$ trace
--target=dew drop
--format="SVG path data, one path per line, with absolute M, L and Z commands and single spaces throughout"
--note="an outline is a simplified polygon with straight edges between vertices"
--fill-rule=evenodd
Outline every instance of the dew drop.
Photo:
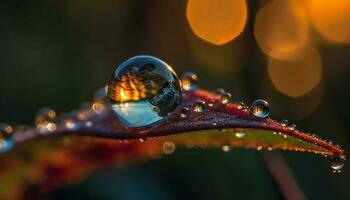
M 220 101 L 224 104 L 227 104 L 231 98 L 232 95 L 229 93 L 225 93 L 220 97 Z
M 114 113 L 126 127 L 137 127 L 146 126 L 159 121 L 163 119 L 181 103 L 182 97 L 180 82 L 176 74 L 168 64 L 157 58 L 150 56 L 137 56 L 129 59 L 121 64 L 114 72 L 111 80 L 108 86 L 108 96 L 111 102 Z
M 213 107 L 215 102 L 216 101 L 213 100 L 209 101 L 207 105 L 209 106 L 207 107 Z
M 64 123 L 65 127 L 70 130 L 75 130 L 79 128 L 79 124 L 78 121 L 72 118 L 68 118 L 70 119 L 66 119 Z
M 197 101 L 194 106 L 193 110 L 196 112 L 203 112 L 205 107 L 205 102 L 201 101 Z
M 93 111 L 97 114 L 100 114 L 106 109 L 107 103 L 105 100 L 101 99 L 95 99 L 92 103 L 91 107 Z
M 284 127 L 288 126 L 289 123 L 288 120 L 284 119 L 281 121 L 281 125 Z
M 289 124 L 289 129 L 291 130 L 295 130 L 296 129 L 296 125 L 295 124 L 291 124 L 290 126 Z
M 250 112 L 255 116 L 259 118 L 266 118 L 270 115 L 269 114 L 270 111 L 268 102 L 264 100 L 258 99 L 253 102 L 250 108 Z
M 230 152 L 232 148 L 230 146 L 226 145 L 225 144 L 222 148 L 223 151 L 226 152 Z
M 196 89 L 197 89 L 197 85 L 198 79 L 197 75 L 191 72 L 186 72 L 181 75 L 181 77 L 182 89 L 186 91 L 192 91 Z
M 246 106 L 245 105 L 243 102 L 238 102 L 237 104 L 236 102 L 237 108 L 237 109 L 241 110 L 242 109 Z
M 340 173 L 342 168 L 343 168 L 344 164 L 344 160 L 345 160 L 344 156 L 335 156 L 337 157 L 333 157 L 330 162 L 331 162 L 331 167 L 334 173 Z
M 44 134 L 48 134 L 54 132 L 57 128 L 56 124 L 53 122 L 50 121 L 46 122 L 38 127 L 38 129 L 40 132 L 40 133 Z
M 245 135 L 246 134 L 244 129 L 236 128 L 235 130 L 234 128 L 235 134 L 235 136 L 238 138 L 243 138 Z
M 260 151 L 264 148 L 261 146 L 257 146 L 256 150 L 257 149 L 259 151 Z
M 163 146 L 163 152 L 166 154 L 170 154 L 174 152 L 176 148 L 175 144 L 172 142 L 168 142 L 168 141 L 164 143 Z
M 42 108 L 40 109 L 39 109 L 36 115 L 35 119 L 35 123 L 36 127 L 40 129 L 47 125 L 48 123 L 53 122 L 55 121 L 56 117 L 56 113 L 53 109 L 49 108 Z
M 0 123 L 0 153 L 6 152 L 7 151 L 11 149 L 14 145 L 13 136 L 12 138 L 13 127 L 6 123 Z
M 181 109 L 180 116 L 182 118 L 186 118 L 188 116 L 189 110 L 187 107 L 185 107 Z

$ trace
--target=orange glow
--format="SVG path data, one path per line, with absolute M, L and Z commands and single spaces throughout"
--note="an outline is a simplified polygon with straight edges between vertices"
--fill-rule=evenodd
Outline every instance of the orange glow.
M 232 40 L 238 36 L 243 30 L 245 26 L 247 19 L 247 6 L 245 0 L 222 0 L 219 2 L 216 0 L 188 0 L 186 15 L 190 26 L 195 34 L 202 39 L 208 42 L 212 43 L 216 45 L 221 45 L 226 43 Z
M 305 7 L 312 23 L 315 28 L 322 36 L 331 41 L 338 42 L 345 42 L 350 43 L 350 0 L 308 0 L 303 3 L 305 3 Z
M 311 91 L 320 81 L 322 74 L 322 65 L 320 56 L 318 52 L 315 48 L 311 47 L 306 47 L 301 57 L 294 61 L 285 61 L 272 58 L 269 58 L 268 65 L 268 70 L 269 76 L 272 82 L 277 89 L 282 93 L 289 96 L 294 97 L 299 97 Z
M 256 40 L 262 51 L 266 54 L 277 59 L 290 60 L 296 59 L 299 55 L 300 50 L 304 47 L 308 39 L 308 27 L 307 18 L 303 10 L 292 1 L 280 0 L 274 0 L 269 3 L 259 11 L 256 17 L 254 28 L 254 32 Z

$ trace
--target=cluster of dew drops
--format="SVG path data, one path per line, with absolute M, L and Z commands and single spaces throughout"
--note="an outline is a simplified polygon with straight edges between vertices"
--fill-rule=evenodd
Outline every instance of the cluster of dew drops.
M 47 134 L 53 133 L 59 129 L 62 131 L 68 130 L 72 131 L 77 130 L 81 127 L 89 128 L 93 126 L 93 117 L 102 113 L 107 109 L 112 109 L 118 118 L 125 122 L 126 127 L 135 127 L 156 122 L 164 117 L 154 111 L 160 111 L 162 108 L 151 103 L 156 100 L 145 99 L 148 101 L 140 100 L 135 102 L 116 102 L 115 99 L 110 97 L 111 90 L 115 93 L 115 85 L 118 85 L 120 80 L 124 80 L 125 70 L 129 70 L 136 71 L 144 76 L 149 74 L 150 66 L 145 69 L 143 67 L 144 62 L 153 62 L 160 66 L 161 73 L 171 75 L 174 80 L 168 80 L 169 83 L 179 81 L 181 89 L 176 91 L 176 84 L 174 85 L 175 89 L 170 87 L 170 92 L 179 92 L 184 91 L 188 92 L 195 91 L 198 87 L 198 76 L 191 72 L 184 72 L 178 81 L 174 71 L 164 62 L 157 58 L 150 56 L 136 56 L 122 63 L 116 70 L 109 85 L 99 89 L 95 94 L 91 103 L 87 102 L 83 103 L 79 109 L 68 113 L 64 113 L 58 116 L 54 110 L 50 108 L 43 108 L 38 111 L 35 118 L 35 127 L 37 131 L 29 131 L 32 127 L 23 125 L 18 125 L 14 127 L 6 123 L 0 122 L 0 153 L 8 151 L 14 146 L 16 142 L 26 140 L 32 137 L 37 133 L 46 135 Z M 268 102 L 261 99 L 257 99 L 249 107 L 242 102 L 235 103 L 237 108 L 249 113 L 258 118 L 264 119 L 269 117 L 270 110 Z M 180 113 L 180 118 L 186 119 L 191 110 L 195 112 L 205 112 L 206 106 L 213 107 L 215 101 L 207 102 L 199 100 L 193 106 L 193 108 L 183 107 Z M 331 158 L 331 167 L 334 172 L 340 172 L 344 164 L 345 157 L 340 156 Z M 231 98 L 231 94 L 220 88 L 212 92 L 219 96 L 221 103 L 226 104 L 230 103 Z M 176 148 L 175 144 L 170 141 L 165 141 L 162 147 L 164 154 L 172 154 Z M 153 121 L 132 121 L 135 117 L 137 118 L 140 109 L 146 115 L 148 114 Z M 243 138 L 246 134 L 243 128 L 234 129 L 236 138 Z M 287 127 L 292 130 L 296 130 L 296 124 L 289 125 L 288 120 L 282 120 L 281 125 Z M 224 145 L 221 149 L 225 152 L 229 152 L 232 148 L 228 145 Z M 146 84 L 151 88 L 156 88 L 152 80 Z M 141 69 L 135 69 L 135 63 L 141 63 Z M 186 143 L 186 147 L 193 147 L 193 143 Z M 128 103 L 132 103 L 136 104 L 136 109 Z M 258 146 L 256 150 L 262 150 L 262 146 Z M 135 74 L 131 73 L 130 77 L 134 78 Z M 143 138 L 139 140 L 143 142 L 147 140 Z M 176 106 L 178 102 L 171 102 Z M 127 118 L 128 114 L 134 118 Z M 273 150 L 270 146 L 267 150 Z M 225 128 L 220 131 L 226 132 Z M 119 68 L 126 68 L 124 71 Z M 143 76 L 141 80 L 146 80 Z M 213 126 L 217 125 L 214 121 Z M 141 72 L 137 70 L 146 70 Z M 152 109 L 147 108 L 150 105 Z M 161 94 L 165 96 L 169 94 Z M 124 96 L 125 91 L 122 91 Z M 285 139 L 288 136 L 284 135 Z

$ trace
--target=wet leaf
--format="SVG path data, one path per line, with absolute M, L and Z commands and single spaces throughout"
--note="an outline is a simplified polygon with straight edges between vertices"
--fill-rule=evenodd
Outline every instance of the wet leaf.
M 61 116 L 50 130 L 46 126 L 21 132 L 15 132 L 13 137 L 17 147 L 8 153 L 0 155 L 0 161 L 3 170 L 0 174 L 0 183 L 6 187 L 0 188 L 0 196 L 4 196 L 10 192 L 17 191 L 19 195 L 26 193 L 28 188 L 35 188 L 39 191 L 48 191 L 56 186 L 77 181 L 87 173 L 102 167 L 113 165 L 118 166 L 122 165 L 129 161 L 159 158 L 163 155 L 172 153 L 177 147 L 182 146 L 190 148 L 201 148 L 218 147 L 228 152 L 232 147 L 247 147 L 259 150 L 273 150 L 277 149 L 303 151 L 321 154 L 325 156 L 345 158 L 342 149 L 316 137 L 297 130 L 292 126 L 290 127 L 284 123 L 280 123 L 269 118 L 259 118 L 251 114 L 249 109 L 238 103 L 228 104 L 223 103 L 220 95 L 216 95 L 204 90 L 197 89 L 193 91 L 186 91 L 181 105 L 162 121 L 146 127 L 132 128 L 126 128 L 113 113 L 106 99 L 93 100 L 92 105 Z M 194 109 L 198 102 L 202 102 L 203 110 Z

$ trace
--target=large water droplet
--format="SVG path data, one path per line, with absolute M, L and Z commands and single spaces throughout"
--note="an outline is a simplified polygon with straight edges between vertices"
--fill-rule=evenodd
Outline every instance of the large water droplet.
M 0 123 L 0 153 L 5 152 L 11 149 L 14 145 L 14 143 L 12 135 L 13 129 L 9 124 L 5 123 Z
M 269 114 L 270 111 L 268 102 L 264 100 L 258 99 L 259 100 L 255 100 L 252 104 L 250 110 L 253 115 L 259 118 L 266 118 L 270 115 Z
M 331 167 L 334 173 L 339 172 L 337 173 L 341 172 L 342 167 L 343 169 L 344 163 L 345 158 L 341 156 L 335 156 L 337 157 L 333 157 L 331 160 Z
M 137 56 L 131 58 L 124 62 L 116 69 L 108 86 L 108 96 L 111 102 L 114 113 L 126 127 L 135 127 L 146 126 L 161 120 L 176 108 L 180 103 L 182 99 L 181 84 L 176 74 L 171 67 L 161 60 L 151 56 Z
M 181 75 L 181 77 L 182 89 L 186 91 L 192 91 L 196 89 L 197 87 L 198 78 L 197 75 L 191 72 L 186 72 Z

